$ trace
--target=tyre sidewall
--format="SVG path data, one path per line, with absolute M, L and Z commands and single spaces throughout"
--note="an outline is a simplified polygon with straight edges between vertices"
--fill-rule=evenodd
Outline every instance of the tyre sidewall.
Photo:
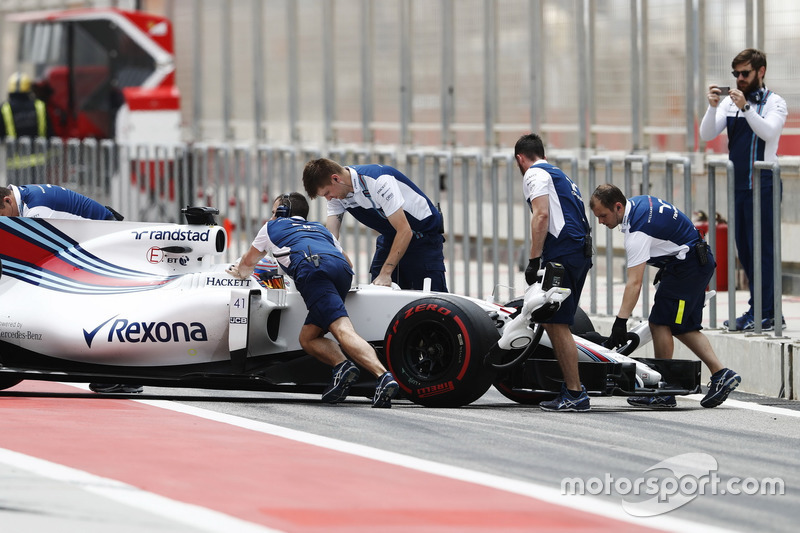
M 469 404 L 484 394 L 494 380 L 495 372 L 484 365 L 484 357 L 499 337 L 498 329 L 485 311 L 471 301 L 440 297 L 426 297 L 407 304 L 393 318 L 387 330 L 385 342 L 385 353 L 387 365 L 407 397 L 418 404 L 437 407 L 451 407 Z M 428 373 L 419 371 L 408 343 L 418 343 L 423 330 L 432 330 L 447 338 L 446 364 L 434 372 Z

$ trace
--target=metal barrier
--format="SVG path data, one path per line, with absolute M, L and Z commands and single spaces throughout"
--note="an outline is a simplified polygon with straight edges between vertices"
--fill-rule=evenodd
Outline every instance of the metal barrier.
M 728 250 L 727 254 L 728 266 L 728 289 L 731 294 L 735 289 L 734 277 L 735 273 L 735 259 L 733 253 L 734 248 L 733 243 L 735 224 L 735 214 L 733 190 L 734 170 L 733 163 L 729 160 L 708 162 L 708 243 L 715 254 L 717 249 L 716 243 L 716 168 L 726 168 L 728 199 Z M 716 328 L 717 312 L 717 305 L 714 303 L 709 305 L 709 323 L 711 328 Z M 729 324 L 735 324 L 735 298 L 729 296 Z M 711 290 L 717 290 L 717 274 L 716 269 L 709 284 Z
M 687 157 L 668 157 L 665 162 L 665 187 L 667 192 L 665 200 L 674 205 L 673 197 L 674 181 L 674 167 L 679 165 L 683 167 L 684 180 L 683 184 L 684 198 L 684 206 L 683 210 L 686 215 L 690 217 L 693 209 L 692 200 L 692 187 L 691 160 Z
M 613 291 L 609 288 L 613 287 L 613 258 L 614 254 L 613 245 L 613 234 L 611 228 L 606 228 L 605 241 L 607 270 L 606 271 L 606 314 L 612 316 L 616 313 L 614 308 Z M 613 174 L 612 162 L 609 157 L 601 156 L 594 156 L 589 159 L 588 179 L 589 191 L 587 194 L 592 195 L 597 185 L 596 174 L 596 167 L 602 164 L 605 169 L 605 183 L 611 183 Z M 593 267 L 590 271 L 590 313 L 597 314 L 597 269 Z M 593 235 L 597 235 L 597 217 L 590 215 L 590 221 L 591 231 Z
M 511 298 L 524 292 L 524 265 L 530 244 L 529 215 L 519 193 L 519 171 L 512 153 L 497 153 L 487 156 L 479 152 L 418 149 L 402 153 L 386 148 L 338 147 L 329 150 L 263 145 L 196 144 L 172 146 L 125 145 L 107 141 L 60 139 L 8 140 L 0 144 L 0 171 L 5 173 L 5 183 L 21 184 L 47 182 L 72 188 L 118 210 L 129 220 L 181 223 L 180 207 L 199 204 L 217 206 L 230 239 L 226 262 L 242 255 L 263 223 L 271 217 L 273 199 L 280 193 L 301 189 L 300 176 L 305 162 L 323 155 L 347 164 L 377 162 L 398 167 L 422 188 L 443 213 L 445 224 L 445 253 L 450 291 L 483 298 L 505 286 Z M 551 161 L 568 169 L 584 195 L 588 210 L 588 198 L 598 183 L 598 171 L 604 171 L 603 181 L 614 182 L 614 164 L 624 164 L 624 189 L 629 197 L 639 185 L 634 180 L 634 164 L 641 164 L 641 193 L 648 193 L 653 160 L 646 155 L 631 155 L 618 159 L 596 154 L 588 159 L 587 172 L 581 175 L 578 158 L 560 155 Z M 728 197 L 727 274 L 732 285 L 735 278 L 735 226 L 732 164 L 728 159 L 708 162 L 709 245 L 717 250 L 716 183 L 717 168 L 726 168 Z M 367 283 L 376 234 L 350 217 L 344 217 L 339 238 L 354 263 L 358 283 Z M 781 186 L 773 188 L 775 262 L 774 266 L 775 336 L 781 336 Z M 683 156 L 665 159 L 666 200 L 672 202 L 674 167 L 682 165 L 684 175 L 684 202 L 687 215 L 691 208 L 691 161 Z M 605 230 L 605 314 L 614 315 L 614 252 L 613 231 Z M 756 257 L 754 286 L 755 334 L 761 334 L 761 220 L 756 216 L 754 226 Z M 589 313 L 598 313 L 598 264 L 589 272 Z M 325 221 L 327 215 L 324 198 L 312 201 L 310 219 Z M 648 315 L 650 303 L 649 284 L 644 280 L 642 290 L 642 314 Z M 756 169 L 772 169 L 776 183 L 780 183 L 780 164 L 757 162 Z M 13 163 L 33 154 L 42 165 L 26 168 Z M 709 327 L 717 328 L 717 305 L 709 304 Z M 736 322 L 735 297 L 728 297 L 728 321 Z M 597 237 L 597 219 L 587 212 L 597 246 L 603 241 Z M 761 205 L 757 175 L 753 206 Z M 717 289 L 717 273 L 709 285 Z
M 776 162 L 772 163 L 761 161 L 756 161 L 753 166 L 754 170 L 772 170 L 773 192 L 772 196 L 773 218 L 771 222 L 773 226 L 773 312 L 774 334 L 777 338 L 782 336 L 782 292 L 781 205 L 782 186 L 780 165 Z M 762 334 L 762 309 L 763 297 L 762 282 L 763 274 L 761 249 L 762 245 L 761 218 L 761 172 L 753 172 L 753 177 L 754 247 L 754 281 L 755 288 L 753 292 L 754 324 L 754 334 Z

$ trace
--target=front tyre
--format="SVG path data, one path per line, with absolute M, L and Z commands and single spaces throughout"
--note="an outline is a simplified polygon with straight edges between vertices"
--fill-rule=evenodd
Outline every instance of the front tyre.
M 385 353 L 387 365 L 407 397 L 418 404 L 431 407 L 455 407 L 469 404 L 482 396 L 490 388 L 496 373 L 484 365 L 484 357 L 500 336 L 494 322 L 485 311 L 471 301 L 442 296 L 417 299 L 406 305 L 394 316 L 387 330 L 385 340 Z

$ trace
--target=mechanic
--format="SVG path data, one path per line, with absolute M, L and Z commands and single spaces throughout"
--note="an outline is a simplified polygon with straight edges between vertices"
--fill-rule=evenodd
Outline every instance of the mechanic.
M 109 220 L 122 219 L 115 212 L 92 199 L 68 189 L 58 186 L 46 184 L 34 184 L 36 185 L 0 187 L 0 198 L 3 202 L 0 206 L 0 215 L 7 216 L 20 216 L 34 218 L 72 219 Z
M 777 152 L 780 136 L 788 114 L 786 100 L 765 87 L 764 80 L 767 66 L 766 55 L 757 49 L 745 49 L 732 60 L 733 75 L 736 80 L 736 88 L 730 88 L 729 95 L 721 100 L 721 88 L 714 84 L 710 85 L 707 95 L 709 105 L 700 125 L 699 134 L 704 141 L 711 141 L 727 128 L 729 158 L 734 166 L 735 239 L 738 256 L 749 282 L 750 297 L 748 310 L 735 320 L 735 330 L 754 330 L 753 296 L 754 292 L 754 266 L 753 245 L 754 240 L 753 179 L 755 161 L 778 162 Z M 781 182 L 774 183 L 772 169 L 761 169 L 761 204 L 760 208 L 762 269 L 761 286 L 762 295 L 761 324 L 762 331 L 774 330 L 774 302 L 773 187 L 782 187 Z M 730 329 L 734 328 L 725 320 L 723 325 Z M 781 317 L 784 329 L 786 319 Z
M 422 289 L 425 278 L 431 278 L 431 291 L 447 292 L 443 249 L 444 231 L 442 214 L 426 195 L 403 173 L 389 166 L 373 164 L 345 167 L 331 160 L 323 158 L 310 161 L 304 166 L 303 185 L 310 198 L 325 197 L 327 201 L 327 217 L 326 226 L 338 239 L 345 210 L 350 212 L 361 223 L 379 233 L 370 270 L 372 284 L 390 286 L 393 282 L 403 289 Z
M 36 185 L 0 187 L 0 216 L 19 216 L 36 218 L 102 220 L 121 220 L 122 216 L 115 211 L 90 198 L 63 187 L 47 184 L 34 184 Z M 97 393 L 140 393 L 144 390 L 140 385 L 104 383 L 89 383 L 89 389 Z
M 543 326 L 550 340 L 564 378 L 560 394 L 553 400 L 539 403 L 541 409 L 551 411 L 590 411 L 590 400 L 580 380 L 578 368 L 578 351 L 569 327 L 573 322 L 587 274 L 592 265 L 592 248 L 590 230 L 583 201 L 577 185 L 560 169 L 546 162 L 543 141 L 539 135 L 532 133 L 520 137 L 515 146 L 515 157 L 523 178 L 523 193 L 531 212 L 531 235 L 530 260 L 525 272 L 525 279 L 529 286 L 541 281 L 538 271 L 549 261 L 563 264 L 565 271 L 561 286 L 571 290 L 571 295 L 563 302 L 558 310 Z
M 654 280 L 656 287 L 653 305 L 648 318 L 656 358 L 672 359 L 674 350 L 673 336 L 689 348 L 708 368 L 711 374 L 708 392 L 701 402 L 702 407 L 712 408 L 720 405 L 741 382 L 741 378 L 736 372 L 722 366 L 706 336 L 701 332 L 702 312 L 705 301 L 705 290 L 714 272 L 716 264 L 711 250 L 689 218 L 671 204 L 652 196 L 635 196 L 627 199 L 619 188 L 610 183 L 597 186 L 590 200 L 590 208 L 600 223 L 612 229 L 619 226 L 623 234 L 627 261 L 627 280 L 620 309 L 613 325 L 608 347 L 612 348 L 626 344 L 627 322 L 638 300 L 643 280 L 645 266 L 649 264 L 660 268 Z M 674 395 L 664 396 L 637 396 L 628 398 L 628 403 L 634 406 L 656 408 L 671 408 L 677 405 Z
M 354 274 L 350 260 L 344 253 L 337 239 L 320 223 L 307 221 L 309 206 L 305 196 L 298 192 L 278 196 L 273 205 L 273 216 L 259 231 L 250 248 L 235 265 L 229 266 L 228 273 L 240 279 L 247 279 L 252 275 L 257 264 L 269 251 L 273 254 L 282 268 L 294 281 L 308 308 L 308 314 L 299 336 L 301 346 L 305 352 L 333 368 L 332 380 L 321 396 L 324 403 L 339 403 L 345 399 L 352 384 L 358 380 L 360 373 L 358 366 L 345 357 L 344 353 L 378 379 L 372 404 L 376 408 L 390 408 L 392 399 L 399 390 L 399 385 L 378 359 L 374 348 L 356 332 L 345 308 L 344 300 L 351 286 Z M 337 342 L 325 337 L 329 330 Z

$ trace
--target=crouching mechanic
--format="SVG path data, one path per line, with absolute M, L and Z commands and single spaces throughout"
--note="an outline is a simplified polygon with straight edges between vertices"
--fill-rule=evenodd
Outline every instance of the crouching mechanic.
M 378 359 L 374 348 L 356 332 L 345 308 L 344 300 L 351 286 L 354 274 L 349 261 L 335 237 L 320 223 L 306 221 L 310 206 L 305 197 L 296 191 L 276 198 L 273 205 L 273 216 L 259 231 L 250 248 L 237 263 L 228 269 L 228 273 L 237 278 L 246 279 L 252 275 L 257 264 L 268 252 L 272 252 L 283 269 L 294 281 L 307 306 L 308 315 L 298 337 L 303 350 L 323 363 L 333 367 L 333 379 L 321 396 L 324 403 L 339 403 L 345 399 L 352 384 L 358 380 L 360 373 L 358 366 L 344 356 L 345 352 L 354 362 L 377 377 L 377 382 L 372 407 L 390 408 L 392 399 L 399 390 L 398 384 Z M 325 337 L 329 330 L 337 342 Z
M 674 350 L 673 335 L 689 348 L 708 368 L 711 373 L 708 394 L 700 401 L 703 407 L 712 408 L 720 405 L 739 384 L 742 377 L 721 364 L 706 336 L 700 331 L 706 288 L 714 272 L 716 264 L 711 251 L 689 218 L 671 204 L 652 196 L 635 196 L 627 199 L 619 188 L 611 184 L 604 184 L 597 187 L 590 200 L 590 208 L 601 224 L 613 229 L 619 225 L 623 234 L 627 261 L 627 283 L 624 290 L 623 300 L 612 329 L 609 348 L 626 344 L 627 322 L 639 298 L 645 267 L 647 263 L 660 268 L 653 306 L 648 319 L 656 358 L 672 359 Z M 676 407 L 675 396 L 635 396 L 627 399 L 629 405 L 656 408 Z

